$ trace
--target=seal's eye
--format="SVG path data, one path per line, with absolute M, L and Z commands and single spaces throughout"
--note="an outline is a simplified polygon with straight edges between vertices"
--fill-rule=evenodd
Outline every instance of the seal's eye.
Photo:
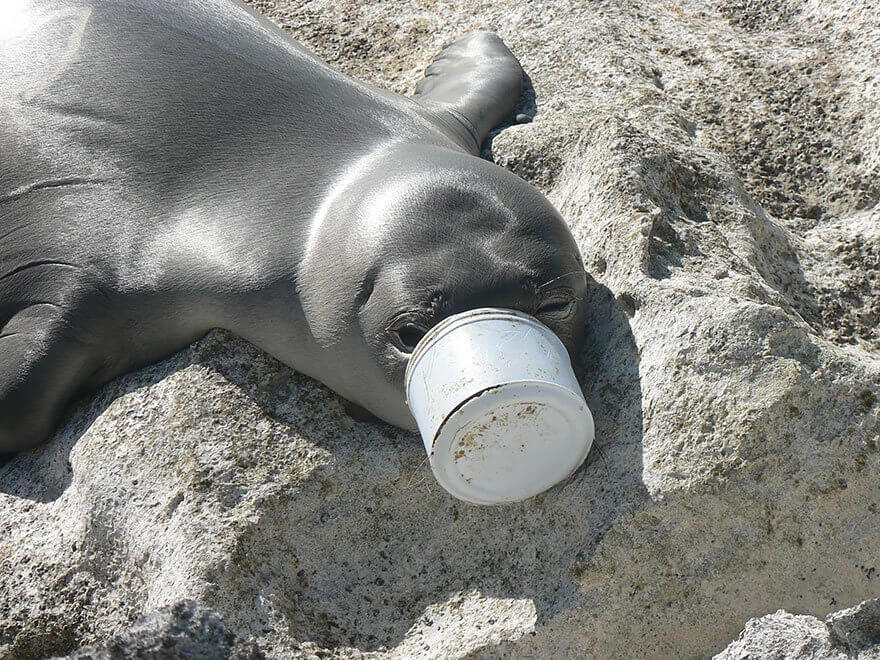
M 560 316 L 567 315 L 571 310 L 574 304 L 574 300 L 558 299 L 546 303 L 539 307 L 537 311 L 537 315 L 547 315 Z
M 393 344 L 402 352 L 407 353 L 412 353 L 421 339 L 425 336 L 427 330 L 420 324 L 411 320 L 403 319 L 393 324 L 389 329 Z

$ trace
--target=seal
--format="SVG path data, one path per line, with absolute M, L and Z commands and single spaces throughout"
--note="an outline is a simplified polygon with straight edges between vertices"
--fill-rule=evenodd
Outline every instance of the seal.
M 415 429 L 403 392 L 404 372 L 410 353 L 426 331 L 448 315 L 483 306 L 511 308 L 534 315 L 556 332 L 574 355 L 583 339 L 585 275 L 579 251 L 563 219 L 543 195 L 518 177 L 478 156 L 487 134 L 514 112 L 523 83 L 521 65 L 497 36 L 484 32 L 467 35 L 441 51 L 411 98 L 393 94 L 352 79 L 332 69 L 266 19 L 234 0 L 5 0 L 0 8 L 0 433 L 0 453 L 24 450 L 48 439 L 70 400 L 125 372 L 170 355 L 217 326 L 233 332 L 393 425 Z

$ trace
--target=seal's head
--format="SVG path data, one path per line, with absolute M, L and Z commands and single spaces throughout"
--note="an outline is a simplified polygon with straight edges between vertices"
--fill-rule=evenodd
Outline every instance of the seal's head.
M 489 162 L 456 151 L 421 146 L 397 148 L 376 161 L 347 185 L 343 201 L 338 199 L 320 227 L 321 240 L 312 240 L 300 275 L 302 303 L 313 335 L 326 349 L 334 369 L 345 369 L 346 375 L 321 379 L 346 397 L 395 425 L 411 428 L 415 425 L 405 405 L 404 376 L 409 355 L 426 332 L 445 317 L 474 308 L 497 307 L 519 310 L 535 316 L 558 335 L 576 361 L 582 347 L 585 318 L 586 275 L 576 243 L 560 215 L 541 193 L 513 174 Z

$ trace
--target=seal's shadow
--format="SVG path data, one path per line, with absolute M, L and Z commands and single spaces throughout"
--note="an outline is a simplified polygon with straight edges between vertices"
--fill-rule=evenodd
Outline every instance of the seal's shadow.
M 578 576 L 582 565 L 617 518 L 641 505 L 647 495 L 642 482 L 642 414 L 638 356 L 625 307 L 603 286 L 592 281 L 589 308 L 593 310 L 584 357 L 587 367 L 582 387 L 595 419 L 597 440 L 589 458 L 570 480 L 529 501 L 498 507 L 473 506 L 453 499 L 434 482 L 419 437 L 374 424 L 355 424 L 350 432 L 316 442 L 334 458 L 310 474 L 300 488 L 261 510 L 259 519 L 241 536 L 232 561 L 249 567 L 248 575 L 236 574 L 229 584 L 218 584 L 216 607 L 233 629 L 259 634 L 252 611 L 245 614 L 224 606 L 230 588 L 240 591 L 235 601 L 265 603 L 265 623 L 281 614 L 295 639 L 329 648 L 354 646 L 365 652 L 399 645 L 415 627 L 430 628 L 431 606 L 462 598 L 511 599 L 533 603 L 539 625 L 579 598 Z M 466 636 L 476 623 L 488 628 L 499 624 L 497 610 L 488 607 L 482 625 L 470 615 L 460 632 Z M 311 432 L 293 417 L 285 420 L 296 434 Z M 456 634 L 455 629 L 446 627 L 443 634 Z

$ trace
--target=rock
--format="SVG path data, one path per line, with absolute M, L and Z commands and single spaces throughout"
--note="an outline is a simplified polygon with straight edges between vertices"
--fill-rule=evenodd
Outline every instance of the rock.
M 862 603 L 858 606 L 837 612 L 826 617 L 825 622 L 828 628 L 830 637 L 835 645 L 844 649 L 850 656 L 857 655 L 861 658 L 880 658 L 880 599 L 874 599 Z
M 829 638 L 827 628 L 820 620 L 811 616 L 793 615 L 781 609 L 773 614 L 749 620 L 739 638 L 718 655 L 714 656 L 714 660 L 748 660 L 752 659 L 783 660 L 790 658 L 808 658 L 818 660 L 846 660 L 848 656 L 834 646 Z
M 131 658 L 155 659 L 172 658 L 226 658 L 240 660 L 259 660 L 266 657 L 252 644 L 237 644 L 234 634 L 227 632 L 219 616 L 215 613 L 199 606 L 193 600 L 183 600 L 171 606 L 163 607 L 140 620 L 129 629 L 115 636 L 108 642 L 99 646 L 86 647 L 66 657 L 70 660 L 119 660 Z
M 716 656 L 713 660 L 727 660 L 805 658 L 820 660 L 845 660 L 849 658 L 868 660 L 880 658 L 880 599 L 864 602 L 855 607 L 828 615 L 824 623 L 815 617 L 803 615 L 794 615 L 782 610 L 762 617 L 749 620 L 739 638 Z
M 458 503 L 435 484 L 416 435 L 347 418 L 334 394 L 227 334 L 216 331 L 177 356 L 115 381 L 74 407 L 51 443 L 0 466 L 0 657 L 39 658 L 106 644 L 146 615 L 189 598 L 216 613 L 227 630 L 272 658 L 373 653 L 395 657 L 709 656 L 722 650 L 750 617 L 781 608 L 816 617 L 877 595 L 880 576 L 880 360 L 878 258 L 880 247 L 880 102 L 880 18 L 869 0 L 743 2 L 736 0 L 481 3 L 276 0 L 252 3 L 337 68 L 397 92 L 410 93 L 436 51 L 459 34 L 478 28 L 496 29 L 521 60 L 529 77 L 518 112 L 534 119 L 494 133 L 483 154 L 538 185 L 566 216 L 594 279 L 584 392 L 597 422 L 597 447 L 573 479 L 530 501 L 492 509 Z

